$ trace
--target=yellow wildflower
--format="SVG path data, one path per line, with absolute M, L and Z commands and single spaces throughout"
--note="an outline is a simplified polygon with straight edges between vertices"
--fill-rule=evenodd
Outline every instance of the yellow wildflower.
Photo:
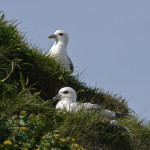
M 46 116 L 42 114 L 38 114 L 37 116 L 41 116 L 41 117 L 45 118 Z
M 15 130 L 13 130 L 13 133 L 16 134 L 18 132 L 15 128 Z
M 17 148 L 18 148 L 18 144 L 15 144 L 14 147 Z
M 48 143 L 45 144 L 46 148 L 47 147 L 51 145 Z
M 15 120 L 18 116 L 16 115 L 14 115 Z
M 23 150 L 28 150 L 28 148 L 24 148 Z
M 6 140 L 2 143 L 5 145 L 12 145 L 12 142 L 10 140 Z
M 84 89 L 79 89 L 77 92 L 77 94 L 85 92 L 84 91 Z
M 59 133 L 59 130 L 54 130 L 55 133 Z
M 57 139 L 58 139 L 59 135 L 58 134 L 54 134 L 54 138 Z
M 61 143 L 62 142 L 66 142 L 66 139 L 60 138 Z
M 25 146 L 29 146 L 29 144 L 27 143 L 25 143 Z
M 0 149 L 4 148 L 4 147 L 1 143 L 0 145 Z
M 26 111 L 22 110 L 21 113 L 22 114 L 26 114 Z
M 75 142 L 75 139 L 72 138 L 72 142 Z
M 48 132 L 48 135 L 52 135 L 52 133 L 50 132 Z
M 34 150 L 41 150 L 38 148 L 36 149 Z
M 80 146 L 77 144 L 75 144 L 76 149 L 78 147 Z
M 29 130 L 28 129 L 27 127 L 20 127 L 20 130 L 25 131 Z

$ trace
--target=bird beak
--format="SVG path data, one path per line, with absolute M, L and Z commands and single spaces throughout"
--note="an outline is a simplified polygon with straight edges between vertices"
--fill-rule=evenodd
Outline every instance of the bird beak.
M 57 36 L 54 34 L 47 37 L 50 39 L 53 38 L 55 39 Z
M 56 96 L 52 98 L 53 101 L 57 101 L 61 99 L 61 95 L 57 94 Z

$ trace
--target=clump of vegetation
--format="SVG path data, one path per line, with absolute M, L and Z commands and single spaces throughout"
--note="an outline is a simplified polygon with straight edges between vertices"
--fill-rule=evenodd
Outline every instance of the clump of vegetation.
M 79 75 L 73 75 L 69 72 L 63 72 L 53 58 L 44 56 L 41 50 L 26 41 L 25 35 L 19 31 L 18 31 L 16 22 L 6 20 L 5 15 L 1 13 L 0 20 L 0 149 L 35 149 L 39 150 L 50 149 L 83 149 L 75 143 L 74 138 L 78 144 L 85 148 L 91 150 L 106 149 L 117 150 L 115 149 L 124 150 L 143 150 L 150 149 L 150 123 L 139 119 L 135 117 L 119 119 L 117 120 L 119 125 L 125 127 L 129 128 L 129 131 L 123 131 L 117 128 L 99 113 L 101 112 L 94 113 L 90 113 L 82 111 L 77 113 L 59 112 L 55 111 L 55 102 L 52 101 L 52 97 L 55 96 L 59 89 L 65 86 L 69 86 L 75 89 L 78 95 L 78 100 L 89 102 L 88 101 L 101 105 L 105 108 L 118 112 L 130 114 L 132 112 L 128 107 L 126 100 L 122 98 L 109 93 L 95 87 L 88 87 L 85 82 L 80 81 Z M 56 130 L 60 130 L 58 134 Z
M 76 149 L 85 150 L 77 144 L 76 144 L 74 139 L 70 137 L 64 138 L 63 138 L 59 135 L 59 131 L 55 130 L 57 131 L 48 132 L 47 134 L 43 135 L 44 131 L 44 128 L 46 124 L 46 116 L 41 114 L 36 115 L 30 114 L 32 115 L 28 115 L 26 111 L 20 111 L 22 112 L 18 115 L 15 115 L 6 121 L 5 122 L 5 129 L 3 130 L 7 131 L 5 137 L 6 138 L 2 144 L 0 144 L 0 149 L 14 150 L 19 149 L 30 150 L 28 149 L 47 150 L 51 149 L 70 150 L 78 150 Z M 5 135 L 0 135 L 3 136 Z M 41 136 L 41 140 L 40 138 Z

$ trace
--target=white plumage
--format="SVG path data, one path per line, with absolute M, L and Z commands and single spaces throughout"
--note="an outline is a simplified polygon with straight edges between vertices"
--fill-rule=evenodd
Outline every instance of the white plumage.
M 73 111 L 77 112 L 78 111 L 82 109 L 88 111 L 88 110 L 92 110 L 101 111 L 103 115 L 110 118 L 111 119 L 119 117 L 130 116 L 130 115 L 118 113 L 110 111 L 111 110 L 103 109 L 100 105 L 89 103 L 78 103 L 77 100 L 77 96 L 75 90 L 70 87 L 65 87 L 61 89 L 60 89 L 58 93 L 58 95 L 56 95 L 55 99 L 59 99 L 59 100 L 56 106 L 56 109 L 60 109 L 61 110 L 65 109 L 70 112 Z
M 51 56 L 55 58 L 56 62 L 60 64 L 62 68 L 62 69 L 70 71 L 75 69 L 74 68 L 74 67 L 72 62 L 70 58 L 67 53 L 67 47 L 69 39 L 69 37 L 67 33 L 65 31 L 61 30 L 57 30 L 53 35 L 51 35 L 48 37 L 49 39 L 54 38 L 55 40 L 55 42 L 51 48 L 48 54 L 47 55 L 47 56 Z

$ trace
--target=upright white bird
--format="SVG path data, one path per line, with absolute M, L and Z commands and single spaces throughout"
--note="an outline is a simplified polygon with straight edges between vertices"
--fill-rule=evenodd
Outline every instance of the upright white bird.
M 55 42 L 51 48 L 48 54 L 46 55 L 49 56 L 53 56 L 55 58 L 56 62 L 60 64 L 62 68 L 62 69 L 71 71 L 72 70 L 73 72 L 74 68 L 73 64 L 70 58 L 67 53 L 67 47 L 69 39 L 69 37 L 67 33 L 65 31 L 61 30 L 57 30 L 54 34 L 49 36 L 48 38 L 51 39 L 51 38 L 55 39 Z
M 110 118 L 111 119 L 119 117 L 131 116 L 132 115 L 123 114 L 110 111 L 111 110 L 103 109 L 100 105 L 89 103 L 78 103 L 77 100 L 77 95 L 74 89 L 70 87 L 65 87 L 61 89 L 60 89 L 58 93 L 54 99 L 58 99 L 59 100 L 56 106 L 56 109 L 60 109 L 61 110 L 65 109 L 69 112 L 74 111 L 76 112 L 82 109 L 83 110 L 97 110 L 101 111 L 101 113 L 105 116 Z

